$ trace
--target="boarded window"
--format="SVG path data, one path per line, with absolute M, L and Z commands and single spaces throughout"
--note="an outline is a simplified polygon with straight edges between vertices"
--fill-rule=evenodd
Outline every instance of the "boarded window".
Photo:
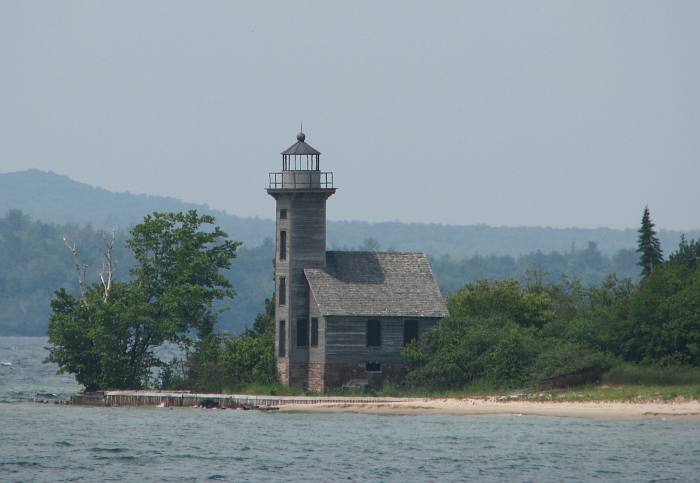
M 418 325 L 417 321 L 413 320 L 405 320 L 404 323 L 404 340 L 403 345 L 406 346 L 413 341 L 418 339 Z
M 278 357 L 285 357 L 286 351 L 286 324 L 284 320 L 279 320 L 278 347 Z
M 287 248 L 287 232 L 285 231 L 280 231 L 280 239 L 279 256 L 280 260 L 286 260 Z
M 285 305 L 286 303 L 286 277 L 280 277 L 279 282 L 279 288 L 278 297 L 279 305 Z
M 280 216 L 279 216 L 281 220 L 286 220 L 287 218 L 287 209 L 281 209 L 280 212 Z
M 310 344 L 313 348 L 318 346 L 318 318 L 312 318 L 311 321 L 311 340 Z
M 296 329 L 297 337 L 297 347 L 307 347 L 308 343 L 308 320 L 304 318 L 305 319 L 297 319 Z
M 369 372 L 381 372 L 381 363 L 379 362 L 367 362 L 366 365 L 366 371 Z
M 367 342 L 367 346 L 381 346 L 381 325 L 379 320 L 367 320 L 367 329 L 366 334 Z

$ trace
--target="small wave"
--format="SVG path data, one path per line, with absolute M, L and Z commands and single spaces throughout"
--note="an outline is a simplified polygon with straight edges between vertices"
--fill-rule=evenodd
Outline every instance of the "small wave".
M 6 361 L 4 362 L 0 362 L 0 366 L 12 367 L 14 365 L 10 362 L 6 362 Z
M 128 449 L 126 448 L 122 448 L 118 447 L 114 448 L 99 447 L 95 447 L 90 449 L 90 451 L 96 452 L 115 453 L 120 453 L 128 451 Z

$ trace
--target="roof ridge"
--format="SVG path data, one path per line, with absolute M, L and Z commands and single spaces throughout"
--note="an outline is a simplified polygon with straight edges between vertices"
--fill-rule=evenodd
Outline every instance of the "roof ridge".
M 327 250 L 326 253 L 345 253 L 368 254 L 380 254 L 403 255 L 420 255 L 427 256 L 425 252 L 418 251 L 414 252 L 385 251 L 376 251 L 354 250 Z

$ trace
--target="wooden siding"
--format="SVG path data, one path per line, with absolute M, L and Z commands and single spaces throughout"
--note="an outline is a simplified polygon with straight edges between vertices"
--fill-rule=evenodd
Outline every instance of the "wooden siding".
M 418 321 L 419 338 L 440 320 L 436 318 L 399 318 L 377 317 L 373 318 L 381 321 L 381 331 L 382 345 L 378 347 L 367 347 L 366 342 L 366 330 L 368 317 L 349 317 L 331 316 L 325 317 L 326 327 L 326 363 L 364 363 L 370 361 L 376 361 L 384 363 L 403 363 L 400 353 L 403 348 L 403 334 L 404 320 L 414 320 Z
M 318 318 L 318 347 L 309 347 L 309 362 L 314 363 L 321 363 L 325 362 L 326 338 L 326 324 L 324 319 L 321 315 L 316 302 L 312 294 L 310 294 L 309 311 L 309 319 L 314 318 Z
M 309 319 L 309 292 L 308 283 L 303 272 L 304 268 L 325 266 L 326 195 L 312 192 L 307 193 L 303 192 L 288 196 L 290 201 L 288 212 L 289 232 L 288 236 L 289 244 L 288 254 L 289 266 L 289 278 L 288 282 L 289 290 L 289 316 L 292 320 L 290 325 L 294 348 L 290 356 L 290 362 L 309 362 L 309 347 L 296 346 L 296 332 L 299 321 L 303 319 L 307 324 Z
M 289 197 L 276 197 L 276 230 L 275 257 L 274 261 L 275 273 L 275 283 L 276 291 L 278 290 L 280 277 L 285 277 L 287 290 L 286 301 L 285 305 L 279 305 L 279 294 L 276 294 L 275 307 L 275 353 L 278 358 L 278 374 L 281 380 L 285 383 L 289 382 L 288 367 L 289 355 L 292 349 L 291 328 L 290 314 L 288 309 L 289 305 L 290 286 L 289 271 L 289 249 L 287 249 L 287 255 L 286 260 L 280 260 L 280 233 L 282 230 L 287 231 L 287 242 L 289 245 L 289 216 L 282 220 L 279 216 L 280 210 L 285 209 L 289 211 L 290 203 Z M 279 358 L 279 321 L 285 320 L 285 328 L 286 350 L 284 358 Z

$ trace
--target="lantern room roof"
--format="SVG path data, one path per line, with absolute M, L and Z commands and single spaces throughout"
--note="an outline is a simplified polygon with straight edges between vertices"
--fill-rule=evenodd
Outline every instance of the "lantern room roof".
M 305 142 L 305 134 L 301 131 L 297 136 L 298 142 L 291 146 L 280 154 L 284 155 L 320 155 L 321 153 L 317 150 Z

